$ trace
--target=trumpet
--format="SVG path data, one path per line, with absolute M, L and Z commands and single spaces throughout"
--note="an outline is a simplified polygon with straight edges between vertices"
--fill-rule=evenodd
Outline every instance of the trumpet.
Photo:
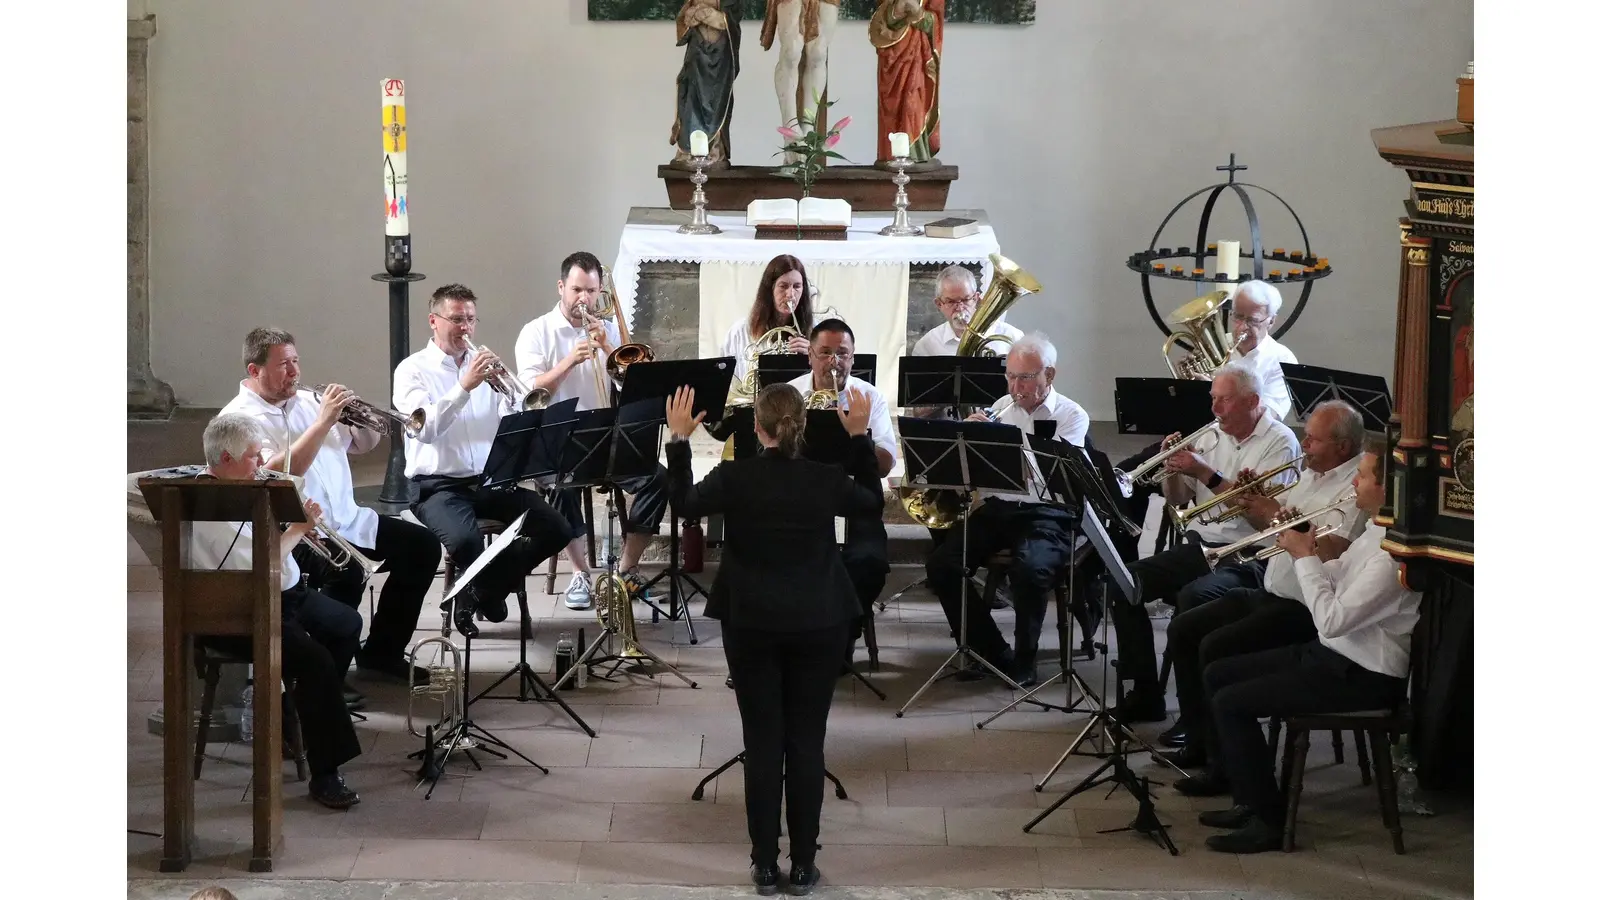
M 1352 490 L 1344 493 L 1326 506 L 1308 513 L 1299 514 L 1291 510 L 1281 511 L 1270 527 L 1226 546 L 1205 550 L 1203 555 L 1208 566 L 1214 569 L 1220 560 L 1291 529 L 1299 530 L 1303 526 L 1309 526 L 1314 521 L 1330 514 L 1338 515 L 1337 521 L 1316 527 L 1316 537 L 1325 536 L 1343 527 L 1347 515 L 1341 505 L 1354 499 L 1356 493 Z M 1267 560 L 1283 550 L 1274 546 L 1241 557 L 1243 561 L 1252 562 Z
M 313 522 L 314 534 L 308 534 L 305 543 L 310 550 L 336 568 L 342 569 L 353 561 L 359 565 L 368 578 L 381 569 L 383 563 L 370 559 L 326 522 L 325 516 L 319 515 Z M 270 473 L 269 478 L 286 478 L 300 485 L 295 476 L 269 469 L 258 469 L 258 477 L 263 473 Z M 324 538 L 333 546 L 333 550 L 319 542 L 318 537 Z
M 351 400 L 341 412 L 337 421 L 350 427 L 363 428 L 385 435 L 392 434 L 398 428 L 408 437 L 415 438 L 421 431 L 425 423 L 426 414 L 424 409 L 418 408 L 408 416 L 372 404 L 359 398 Z M 311 388 L 314 397 L 321 401 L 328 385 L 319 383 Z
M 1297 484 L 1300 477 L 1300 465 L 1305 460 L 1303 456 L 1273 469 L 1187 510 L 1178 510 L 1168 505 L 1168 513 L 1175 526 L 1181 531 L 1187 528 L 1190 523 L 1197 520 L 1203 524 L 1219 524 L 1244 514 L 1244 506 L 1233 506 L 1218 513 L 1216 507 L 1229 503 L 1248 494 L 1259 494 L 1266 497 L 1275 497 Z M 1272 479 L 1288 471 L 1293 477 L 1288 482 L 1268 484 Z
M 501 361 L 496 360 L 489 372 L 486 380 L 494 390 L 512 399 L 519 409 L 524 411 L 544 408 L 550 401 L 550 392 L 543 388 L 528 388 Z M 475 356 L 485 349 L 474 344 L 470 338 L 463 336 L 462 340 L 469 352 Z
M 1124 498 L 1132 498 L 1134 485 L 1155 486 L 1172 476 L 1159 470 L 1167 459 L 1181 450 L 1202 454 L 1214 449 L 1220 439 L 1220 420 L 1214 420 L 1190 434 L 1166 445 L 1162 450 L 1131 472 L 1126 473 L 1119 469 L 1112 469 Z M 1201 442 L 1209 434 L 1211 442 L 1200 447 Z

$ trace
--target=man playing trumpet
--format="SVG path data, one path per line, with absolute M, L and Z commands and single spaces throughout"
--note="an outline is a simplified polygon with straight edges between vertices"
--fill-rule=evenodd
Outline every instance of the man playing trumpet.
M 1200 548 L 1227 545 L 1257 531 L 1242 515 L 1223 522 L 1200 521 L 1185 533 L 1178 546 L 1138 561 L 1132 567 L 1140 595 L 1113 605 L 1112 614 L 1117 633 L 1121 677 L 1133 679 L 1135 685 L 1115 714 L 1123 722 L 1159 721 L 1165 717 L 1165 703 L 1159 689 L 1153 630 L 1142 604 L 1172 598 L 1181 609 L 1201 601 L 1194 594 L 1202 591 L 1214 597 L 1234 587 L 1256 583 L 1260 571 L 1244 567 L 1222 567 L 1213 575 Z M 1200 503 L 1240 486 L 1240 473 L 1269 472 L 1291 462 L 1302 454 L 1293 432 L 1267 410 L 1260 400 L 1261 382 L 1253 366 L 1236 360 L 1217 369 L 1212 376 L 1211 393 L 1215 427 L 1199 433 L 1190 446 L 1176 451 L 1164 460 L 1162 490 L 1170 506 L 1178 507 L 1192 499 Z M 1207 434 L 1215 435 L 1215 443 L 1202 454 L 1190 448 L 1203 445 Z M 1288 481 L 1287 471 L 1271 480 Z
M 600 320 L 588 312 L 595 307 L 601 291 L 601 264 L 593 254 L 579 250 L 564 259 L 558 284 L 558 302 L 549 312 L 523 326 L 515 346 L 518 377 L 526 384 L 549 391 L 551 404 L 576 398 L 579 411 L 611 406 L 611 380 L 607 372 L 607 358 L 621 343 L 619 325 L 613 320 Z M 645 582 L 638 572 L 638 563 L 667 512 L 666 469 L 658 464 L 654 475 L 619 480 L 617 487 L 634 497 L 621 527 L 624 537 L 618 570 L 636 596 Z M 576 489 L 554 491 L 550 501 L 566 519 L 574 535 L 566 550 L 574 572 L 565 594 L 565 604 L 573 610 L 590 607 L 592 587 L 584 539 L 588 529 Z
M 356 397 L 340 384 L 327 384 L 320 396 L 300 385 L 300 364 L 294 337 L 284 330 L 257 327 L 246 336 L 243 354 L 246 373 L 237 396 L 222 409 L 222 414 L 246 414 L 261 426 L 268 467 L 303 477 L 305 494 L 324 510 L 324 523 L 367 557 L 385 563 L 385 579 L 365 646 L 354 656 L 357 668 L 406 680 L 410 667 L 404 655 L 441 556 L 439 544 L 427 529 L 397 517 L 381 515 L 356 503 L 348 455 L 370 452 L 379 442 L 378 432 L 339 421 Z M 353 559 L 340 568 L 302 543 L 295 548 L 295 559 L 318 591 L 358 611 L 367 574 Z M 418 672 L 418 681 L 426 681 L 425 673 Z

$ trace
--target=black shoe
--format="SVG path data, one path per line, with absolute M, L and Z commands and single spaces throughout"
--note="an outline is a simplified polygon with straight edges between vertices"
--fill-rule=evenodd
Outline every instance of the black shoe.
M 809 894 L 820 883 L 821 875 L 820 870 L 813 864 L 800 864 L 796 863 L 791 868 L 789 875 L 788 893 L 795 896 L 803 896 Z
M 1201 812 L 1199 816 L 1199 822 L 1202 826 L 1232 830 L 1243 828 L 1254 815 L 1250 807 L 1243 805 L 1236 805 L 1226 810 L 1216 810 Z
M 774 863 L 767 864 L 751 864 L 751 879 L 760 896 L 771 896 L 777 894 L 779 874 L 778 866 Z
M 410 685 L 426 685 L 429 681 L 428 669 L 410 665 L 402 656 L 384 660 L 378 660 L 358 654 L 355 661 L 358 670 L 367 675 L 377 675 L 405 682 L 410 678 Z
M 731 674 L 725 679 L 725 687 L 731 690 L 734 689 L 734 683 Z
M 492 623 L 503 623 L 508 617 L 509 613 L 505 595 L 492 600 L 486 599 L 482 594 L 477 594 L 476 611 L 478 619 Z
M 453 603 L 452 621 L 455 628 L 464 638 L 476 638 L 480 632 L 474 621 L 474 614 L 477 604 L 477 597 L 470 586 L 461 592 L 451 601 L 447 601 L 441 604 L 441 610 L 450 611 Z
M 360 692 L 346 683 L 342 687 L 343 698 L 347 710 L 353 711 L 357 711 L 365 708 L 366 702 L 365 696 Z
M 1161 757 L 1172 765 L 1184 770 L 1195 771 L 1204 769 L 1207 763 L 1207 755 L 1204 747 L 1196 744 L 1185 746 L 1173 751 L 1161 753 Z
M 1158 743 L 1163 746 L 1171 748 L 1182 748 L 1188 743 L 1187 724 L 1180 718 L 1173 726 L 1160 734 L 1158 738 Z
M 1029 688 L 1038 684 L 1038 677 L 1036 665 L 1030 663 L 1025 665 L 1014 661 L 1012 666 L 1008 673 L 1009 677 L 1020 687 Z
M 331 809 L 341 810 L 346 809 L 360 802 L 359 795 L 345 784 L 343 776 L 336 773 L 331 775 L 316 776 L 311 779 L 309 787 L 310 796 L 316 802 Z
M 1208 772 L 1203 772 L 1199 774 L 1179 779 L 1173 784 L 1174 789 L 1185 796 L 1194 797 L 1204 797 L 1225 796 L 1231 794 L 1231 787 L 1225 778 L 1220 778 Z
M 1206 840 L 1207 847 L 1215 851 L 1239 854 L 1251 854 L 1281 849 L 1283 842 L 1282 828 L 1272 826 L 1256 815 L 1251 815 L 1246 823 L 1239 829 L 1227 834 L 1209 836 Z
M 1112 709 L 1112 715 L 1119 723 L 1126 724 L 1156 722 L 1164 721 L 1166 717 L 1165 698 L 1154 688 L 1137 687 L 1125 695 L 1122 702 Z

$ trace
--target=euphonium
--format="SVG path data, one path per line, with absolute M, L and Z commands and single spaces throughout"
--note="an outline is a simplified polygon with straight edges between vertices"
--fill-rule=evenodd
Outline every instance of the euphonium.
M 1181 450 L 1202 454 L 1214 448 L 1220 432 L 1220 420 L 1214 420 L 1190 434 L 1166 445 L 1162 450 L 1130 473 L 1126 473 L 1119 469 L 1112 469 L 1120 490 L 1125 499 L 1132 497 L 1134 485 L 1156 486 L 1170 476 L 1160 470 L 1168 458 Z M 1213 441 L 1201 448 L 1200 443 L 1207 434 L 1211 435 Z
M 1326 506 L 1305 514 L 1299 514 L 1292 510 L 1281 511 L 1270 527 L 1226 546 L 1205 550 L 1203 555 L 1208 567 L 1215 568 L 1219 561 L 1288 530 L 1297 529 L 1329 514 L 1336 514 L 1339 520 L 1324 526 L 1318 526 L 1315 534 L 1319 537 L 1327 535 L 1343 527 L 1346 514 L 1341 506 L 1355 498 L 1355 491 L 1346 492 Z M 1243 557 L 1244 561 L 1262 561 L 1282 552 L 1280 548 L 1274 546 Z
M 1162 347 L 1163 356 L 1174 378 L 1189 380 L 1207 379 L 1213 371 L 1226 363 L 1235 343 L 1232 334 L 1223 327 L 1223 304 L 1229 296 L 1227 291 L 1215 291 L 1199 297 L 1180 307 L 1169 316 L 1169 322 L 1178 327 L 1167 338 Z M 1174 363 L 1170 351 L 1181 341 L 1186 341 L 1193 346 L 1188 356 Z
M 406 436 L 414 438 L 420 433 L 425 423 L 425 410 L 419 408 L 407 416 L 372 404 L 359 398 L 350 401 L 339 415 L 338 422 L 353 427 L 368 429 L 380 434 L 392 434 L 397 426 Z M 311 388 L 313 395 L 321 402 L 327 384 L 318 384 Z
M 1244 514 L 1244 506 L 1234 506 L 1216 514 L 1217 507 L 1230 502 L 1247 494 L 1257 494 L 1267 497 L 1275 497 L 1297 484 L 1300 477 L 1300 465 L 1305 461 L 1303 456 L 1266 472 L 1225 492 L 1215 495 L 1206 501 L 1186 510 L 1181 510 L 1168 506 L 1169 516 L 1180 531 L 1185 530 L 1191 522 L 1198 520 L 1201 524 L 1219 524 Z M 1270 485 L 1271 480 L 1288 471 L 1293 476 L 1289 481 Z
M 653 362 L 657 356 L 648 344 L 632 342 L 624 314 L 620 308 L 610 270 L 602 265 L 602 290 L 594 305 L 589 307 L 589 312 L 595 319 L 616 320 L 621 344 L 608 357 L 606 363 L 607 374 L 619 384 L 624 380 L 628 366 L 637 362 Z
M 1014 303 L 1026 294 L 1042 292 L 1042 285 L 1033 276 L 1010 260 L 997 253 L 991 253 L 989 257 L 994 270 L 993 277 L 964 331 L 955 353 L 958 356 L 994 356 L 1001 355 L 989 345 L 1009 345 L 1010 339 L 1003 335 L 988 336 L 987 332 Z
M 626 580 L 616 572 L 607 570 L 594 576 L 592 591 L 597 618 L 602 627 L 610 629 L 621 639 L 623 647 L 619 655 L 625 659 L 649 658 L 639 647 L 633 608 L 633 598 Z
M 549 391 L 543 388 L 530 388 L 524 385 L 520 381 L 501 361 L 497 360 L 490 370 L 486 380 L 494 390 L 512 399 L 519 409 L 524 411 L 544 408 L 549 402 L 551 395 Z M 484 349 L 472 342 L 470 338 L 463 336 L 462 340 L 469 352 L 475 356 Z

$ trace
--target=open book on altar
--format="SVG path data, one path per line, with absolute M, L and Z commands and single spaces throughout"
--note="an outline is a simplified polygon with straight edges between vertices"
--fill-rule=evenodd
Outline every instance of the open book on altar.
M 821 226 L 848 227 L 852 220 L 852 211 L 849 202 L 842 199 L 807 197 L 799 200 L 789 198 L 753 200 L 747 207 L 747 226 L 759 227 L 764 226 Z

